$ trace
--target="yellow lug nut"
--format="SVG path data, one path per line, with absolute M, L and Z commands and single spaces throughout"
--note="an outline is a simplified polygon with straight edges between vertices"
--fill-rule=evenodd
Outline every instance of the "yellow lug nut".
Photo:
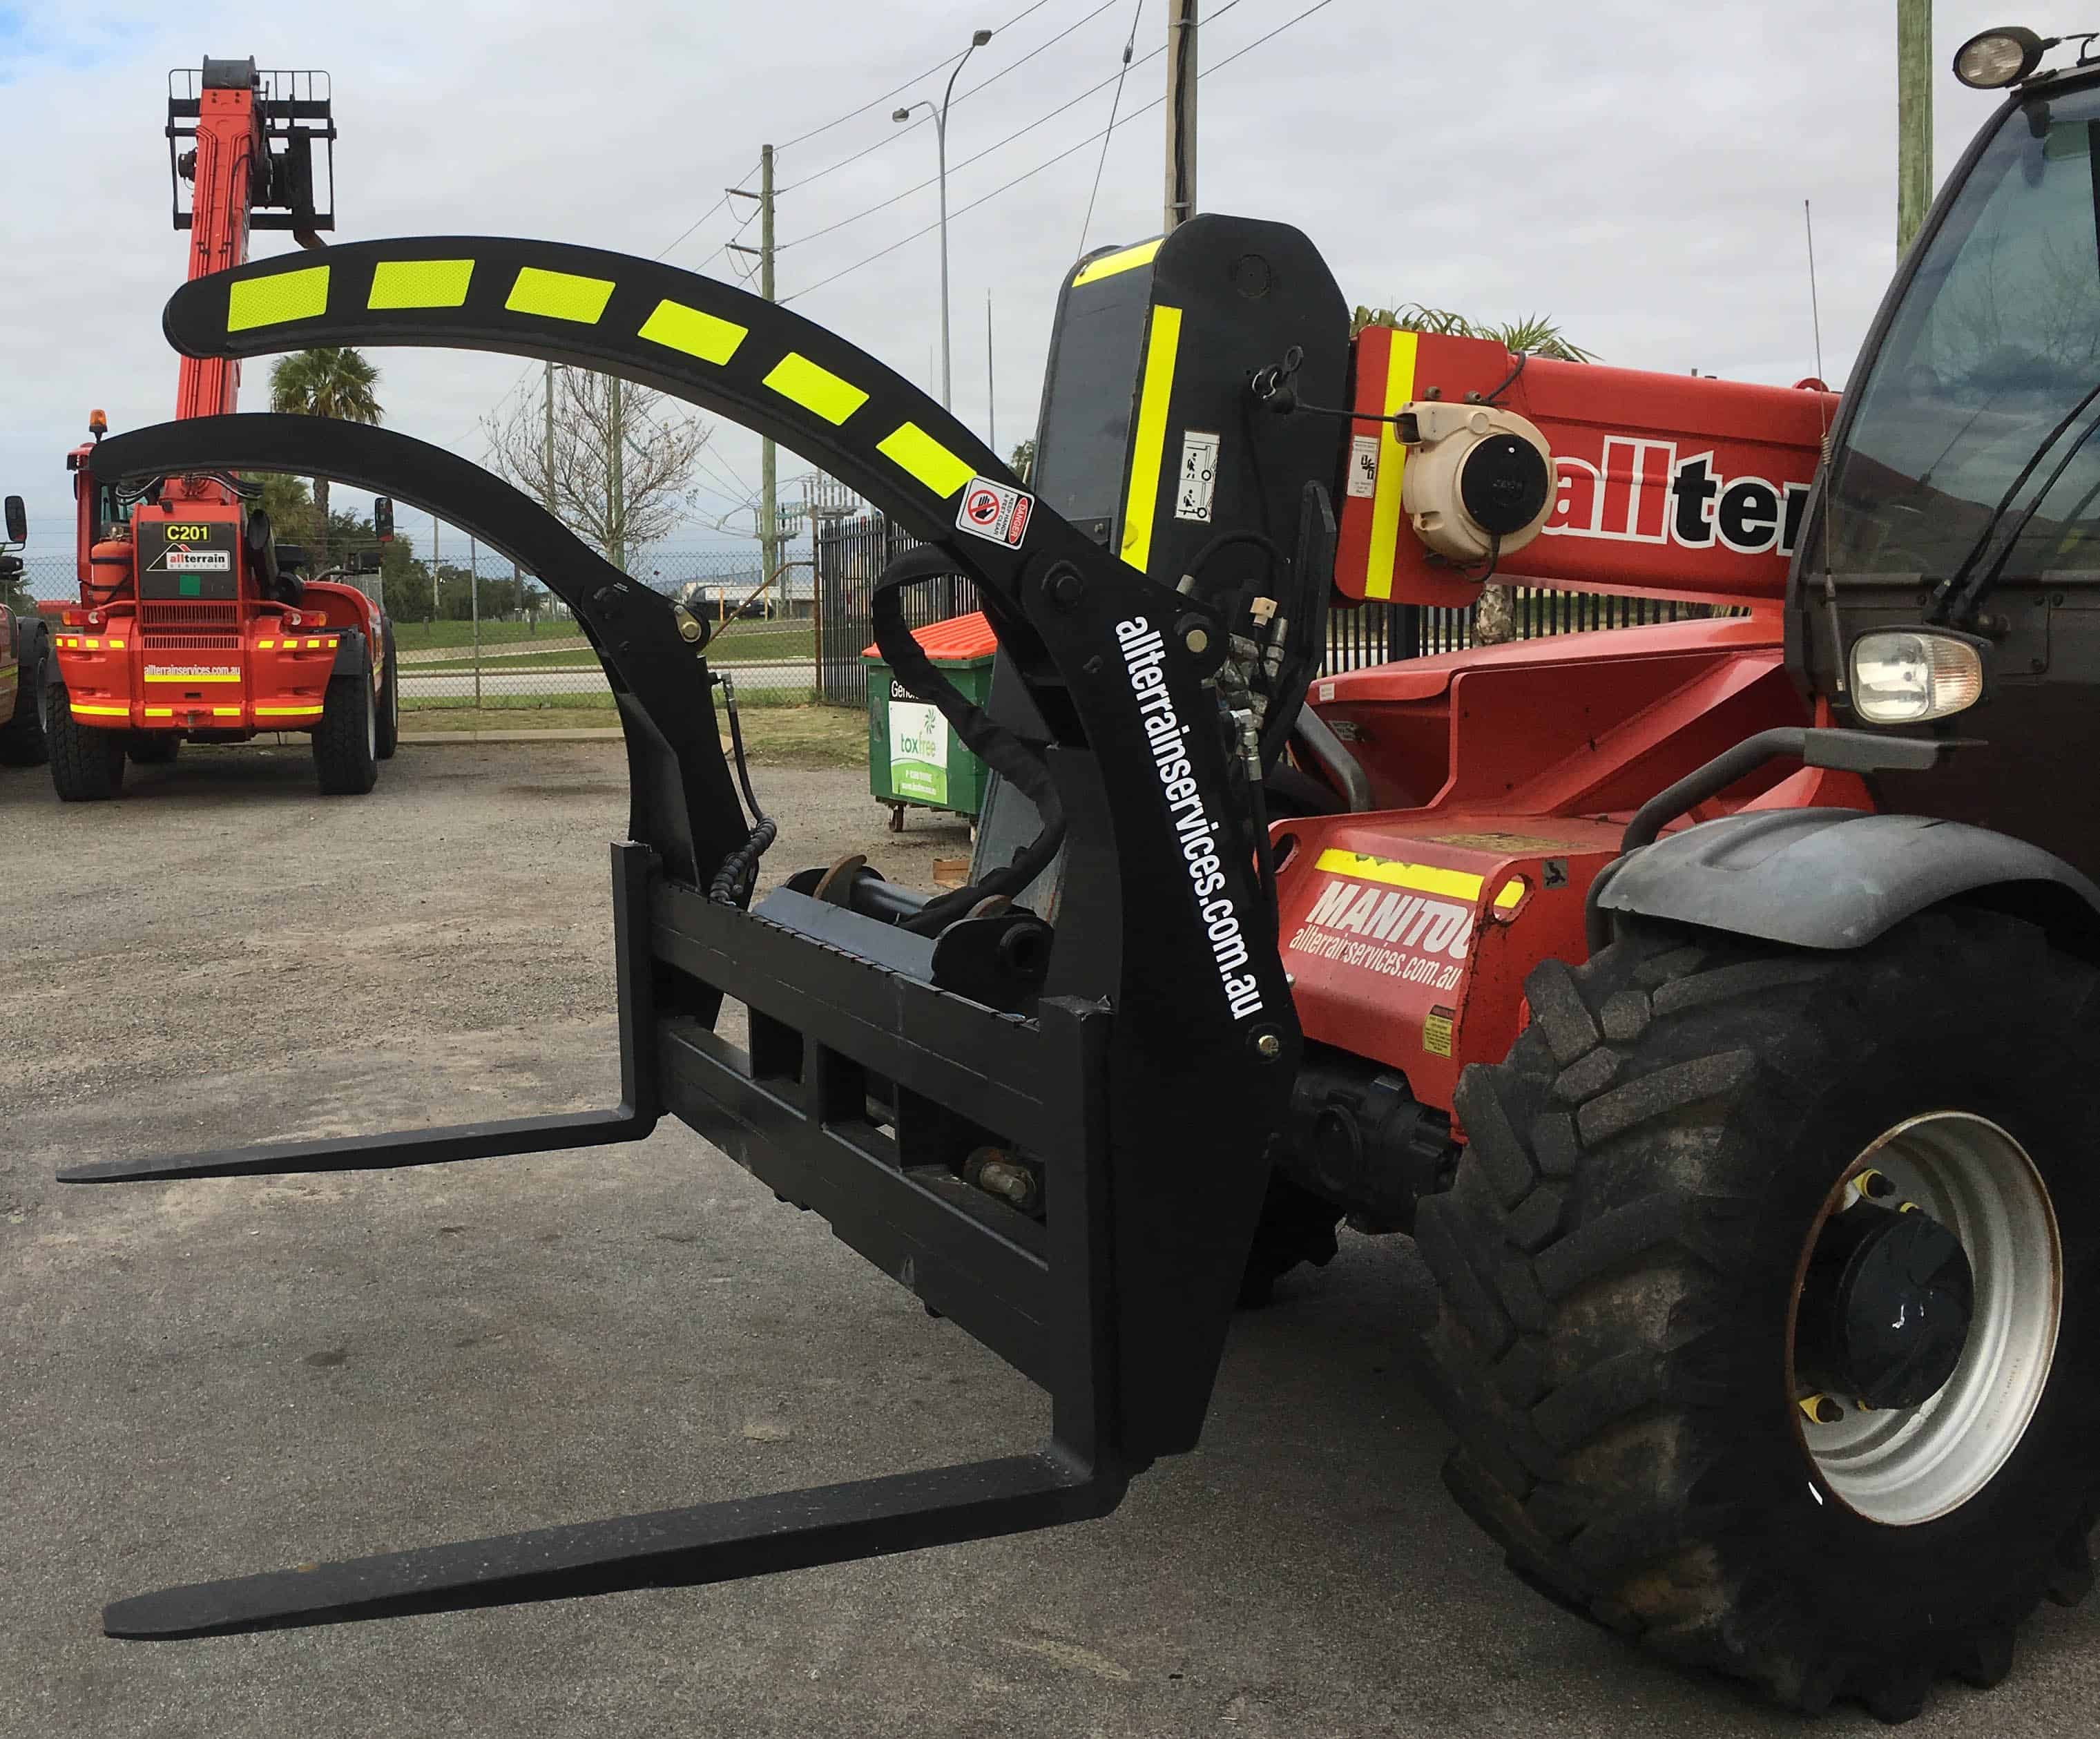
M 1797 1404 L 1808 1422 L 1814 1424 L 1833 1424 L 1841 1422 L 1845 1416 L 1843 1408 L 1835 1399 L 1826 1394 L 1818 1393 L 1801 1397 Z

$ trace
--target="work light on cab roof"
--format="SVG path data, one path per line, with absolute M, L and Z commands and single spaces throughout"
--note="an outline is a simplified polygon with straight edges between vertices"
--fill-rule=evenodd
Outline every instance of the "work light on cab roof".
M 1952 66 L 1956 77 L 1964 84 L 1978 90 L 1996 90 L 2019 83 L 2034 74 L 2045 51 L 2067 41 L 2080 44 L 2078 64 L 2083 66 L 2094 57 L 2088 46 L 2100 33 L 2076 33 L 2068 37 L 2044 37 L 2022 26 L 1991 28 L 1972 37 L 1957 51 Z

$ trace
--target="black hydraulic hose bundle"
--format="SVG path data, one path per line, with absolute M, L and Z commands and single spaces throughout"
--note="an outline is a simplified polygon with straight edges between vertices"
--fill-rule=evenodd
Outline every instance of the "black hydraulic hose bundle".
M 1060 799 L 1044 757 L 1037 748 L 989 717 L 951 684 L 920 647 L 902 613 L 902 589 L 952 573 L 954 559 L 931 546 L 900 555 L 886 567 L 874 591 L 871 610 L 876 643 L 880 655 L 909 693 L 937 708 L 964 746 L 1031 800 L 1042 819 L 1037 838 L 1007 866 L 990 872 L 982 880 L 933 899 L 899 927 L 919 933 L 935 933 L 989 897 L 1017 897 L 1054 860 L 1066 831 Z
M 725 856 L 709 886 L 709 898 L 714 903 L 741 907 L 747 903 L 755 883 L 758 860 L 778 836 L 778 823 L 763 812 L 756 797 L 748 770 L 732 677 L 720 672 L 711 678 L 722 688 L 731 739 L 734 764 L 744 801 L 752 818 L 752 831 L 744 845 Z

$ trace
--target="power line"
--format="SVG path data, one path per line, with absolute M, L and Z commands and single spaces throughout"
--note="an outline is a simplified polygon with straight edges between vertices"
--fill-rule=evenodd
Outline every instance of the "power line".
M 1119 94 L 1122 83 L 1129 71 L 1165 54 L 1164 44 L 1120 68 L 1118 73 L 1092 86 L 1052 110 L 953 166 L 949 173 L 955 174 L 999 150 L 1028 133 L 1075 107 L 1103 89 L 1116 85 Z M 865 217 L 887 208 L 938 183 L 938 175 L 906 188 L 898 193 L 815 231 L 779 245 L 776 252 L 827 235 Z M 1205 22 L 1212 23 L 1233 9 L 1242 0 L 1227 0 L 1225 3 Z M 1115 125 L 1113 108 L 1110 128 L 1091 136 L 1088 142 L 1105 138 Z M 1132 32 L 1133 44 L 1136 25 L 1134 20 Z
M 1109 150 L 1110 137 L 1114 128 L 1123 82 L 1130 67 L 1135 38 L 1143 9 L 1143 0 L 1137 0 L 1116 82 L 1109 124 L 1103 135 L 1101 151 L 1083 225 L 1079 254 L 1085 254 L 1086 241 Z
M 999 150 L 1121 80 L 1128 68 L 1089 87 L 1060 106 L 952 166 L 950 174 L 956 173 Z M 897 203 L 938 183 L 938 175 L 915 184 L 883 201 L 779 246 L 783 249 L 817 239 Z M 1141 65 L 1166 52 L 1164 47 L 1155 49 L 1134 64 Z
M 784 150 L 816 137 L 862 114 L 942 71 L 955 63 L 960 56 L 951 54 L 931 68 L 843 115 L 788 140 L 776 148 Z M 1006 30 L 1048 3 L 1049 0 L 1037 0 L 995 28 L 995 33 Z
M 957 105 L 1008 75 L 1115 5 L 1117 0 L 1101 0 L 1101 3 L 1070 25 L 1007 66 L 986 77 L 955 97 L 951 106 Z M 814 172 L 776 192 L 776 196 L 796 192 L 923 128 L 929 122 L 923 118 L 897 131 L 889 132 L 852 155 Z
M 1162 95 L 1105 129 L 1083 139 L 984 195 L 950 212 L 950 221 L 985 204 L 1122 127 L 1131 124 L 1165 103 Z M 938 229 L 938 223 L 925 227 L 781 300 L 783 305 L 800 299 Z M 1316 0 L 1316 3 L 1198 73 L 1199 79 L 1211 76 L 1331 3 L 1334 0 Z M 1220 16 L 1240 0 L 1230 0 L 1214 17 Z

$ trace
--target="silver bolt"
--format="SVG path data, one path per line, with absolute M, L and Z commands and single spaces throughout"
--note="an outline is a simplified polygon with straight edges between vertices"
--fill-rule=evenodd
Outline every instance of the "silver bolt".
M 1185 647 L 1192 655 L 1201 655 L 1207 650 L 1209 638 L 1207 630 L 1201 627 L 1192 627 L 1185 634 Z
M 1257 1053 L 1265 1060 L 1273 1060 L 1282 1053 L 1282 1045 L 1280 1037 L 1273 1032 L 1264 1032 L 1256 1037 L 1255 1045 Z

